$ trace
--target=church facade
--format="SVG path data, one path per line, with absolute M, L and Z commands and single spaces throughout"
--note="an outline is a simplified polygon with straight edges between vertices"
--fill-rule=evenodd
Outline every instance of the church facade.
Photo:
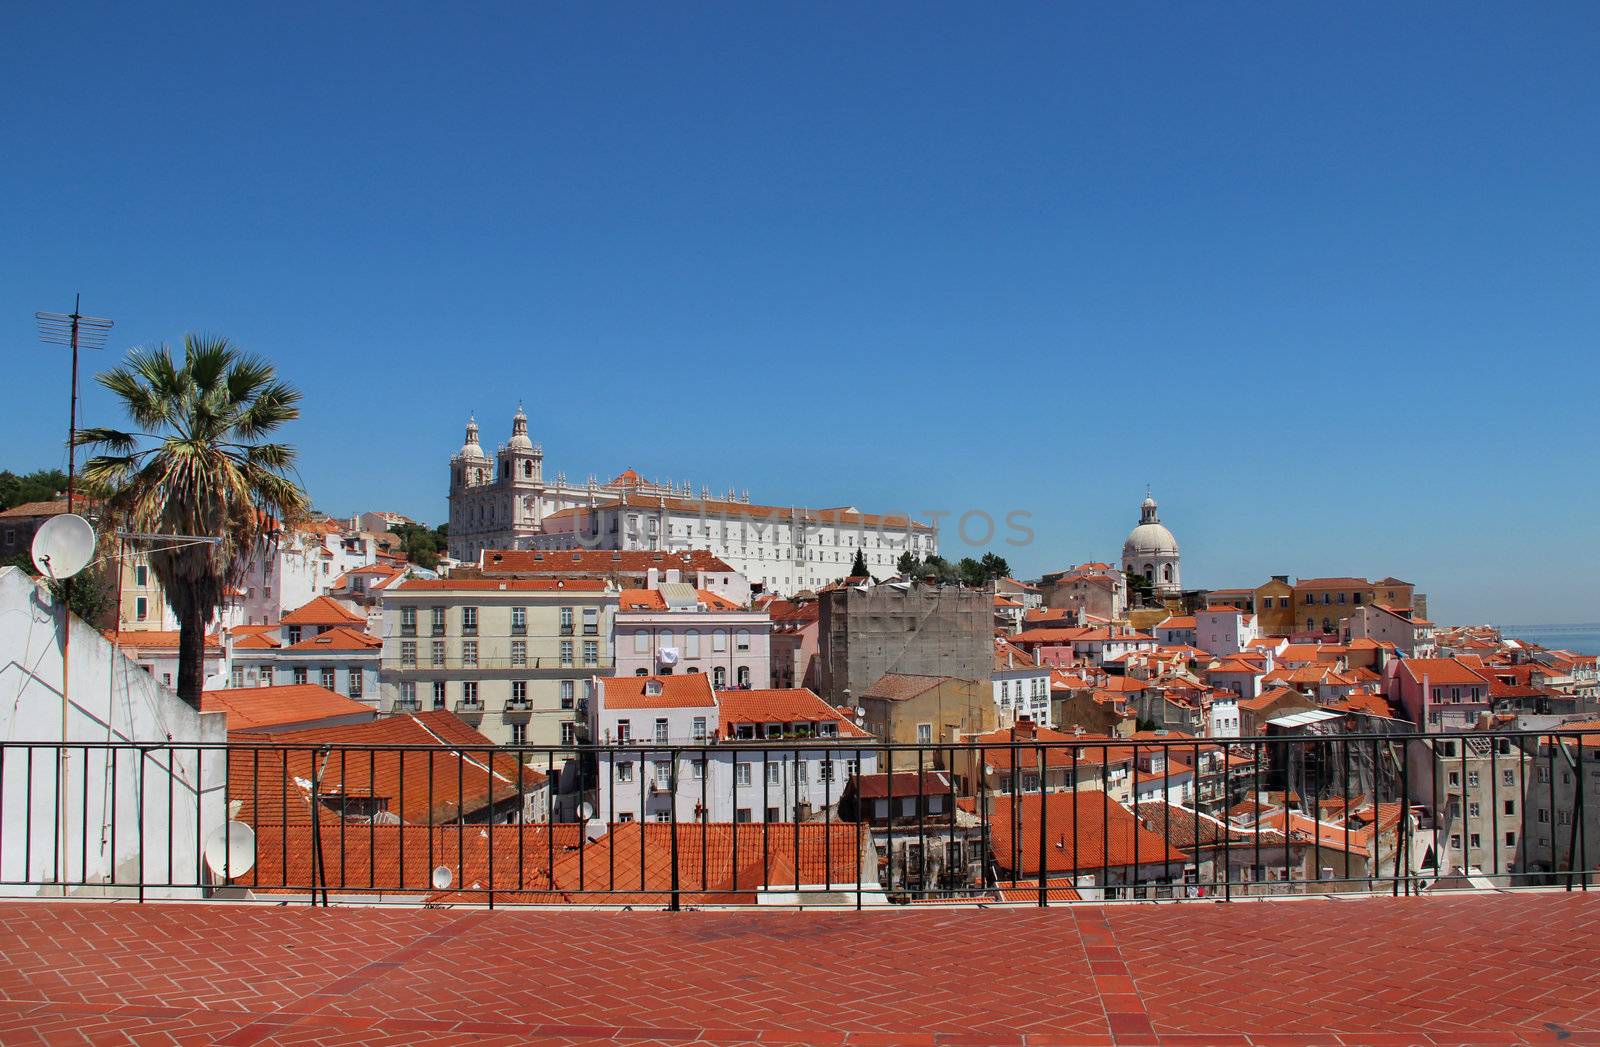
M 821 586 L 848 576 L 858 550 L 874 576 L 893 576 L 898 555 L 909 550 L 922 559 L 937 552 L 936 529 L 906 516 L 862 513 L 850 505 L 820 510 L 752 504 L 747 492 L 714 497 L 705 487 L 696 494 L 689 485 L 646 481 L 630 468 L 604 484 L 591 475 L 579 485 L 558 472 L 553 481 L 545 479 L 542 447 L 529 439 L 526 413 L 519 406 L 509 440 L 491 458 L 483 451 L 476 419 L 468 421 L 465 444 L 450 458 L 449 553 L 455 559 L 472 563 L 486 550 L 598 549 L 632 551 L 710 550 L 764 592 L 785 593 Z

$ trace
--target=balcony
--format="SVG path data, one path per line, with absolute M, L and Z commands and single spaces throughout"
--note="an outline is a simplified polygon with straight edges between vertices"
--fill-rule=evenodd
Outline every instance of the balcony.
M 185 1042 L 410 1042 L 484 1035 L 488 1013 L 497 1040 L 579 1042 L 714 1042 L 1102 1044 L 1124 1043 L 1311 1044 L 1438 1043 L 1446 1026 L 1460 1043 L 1592 1043 L 1600 1032 L 1591 997 L 1600 986 L 1600 950 L 1590 935 L 1551 936 L 1550 929 L 1589 927 L 1596 905 L 1583 895 L 1545 894 L 1506 899 L 1443 897 L 1422 903 L 1428 911 L 1427 963 L 1416 960 L 1417 901 L 1375 898 L 1348 919 L 1309 919 L 1305 905 L 1274 903 L 1200 909 L 1173 903 L 1082 907 L 1071 914 L 1030 906 L 955 912 L 939 905 L 898 910 L 892 919 L 840 912 L 798 930 L 793 914 L 772 911 L 702 912 L 687 920 L 618 915 L 627 927 L 553 911 L 352 907 L 322 913 L 308 906 L 100 905 L 58 900 L 0 903 L 0 932 L 7 944 L 7 1006 L 17 1036 L 126 1043 L 159 1036 Z M 485 943 L 494 942 L 496 963 L 509 970 L 540 969 L 556 939 L 581 948 L 586 938 L 597 946 L 588 961 L 563 968 L 563 993 L 581 1009 L 461 976 L 481 967 Z M 670 1016 L 638 1008 L 638 968 L 609 944 L 620 929 L 643 955 L 673 957 L 684 975 L 672 980 Z M 105 987 L 127 983 L 130 972 L 199 971 L 230 986 L 226 994 L 198 994 L 184 977 L 142 978 L 134 1003 Z M 846 984 L 871 971 L 871 990 L 842 1008 L 817 999 L 817 987 Z M 1338 969 L 1336 994 L 1321 980 L 1287 974 L 1323 969 L 1333 956 L 1363 959 Z M 873 920 L 871 934 L 852 933 L 837 920 Z M 1530 988 L 1527 965 L 1548 974 Z
M 484 711 L 484 706 L 481 699 L 460 699 L 455 704 L 453 710 L 457 715 L 467 718 L 481 718 Z

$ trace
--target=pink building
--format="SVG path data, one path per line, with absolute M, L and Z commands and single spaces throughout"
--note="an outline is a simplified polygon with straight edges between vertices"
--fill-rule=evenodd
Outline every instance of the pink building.
M 1460 658 L 1410 659 L 1399 658 L 1392 661 L 1385 667 L 1384 687 L 1387 697 L 1404 708 L 1410 720 L 1423 730 L 1449 730 L 1470 728 L 1482 713 L 1492 709 L 1490 677 Z
M 771 646 L 772 686 L 788 688 L 802 687 L 816 691 L 819 687 L 820 668 L 819 659 L 820 648 L 819 603 L 814 599 L 798 601 L 771 599 L 760 605 L 772 618 Z
M 705 673 L 713 688 L 767 688 L 771 682 L 771 619 L 766 612 L 744 608 L 710 591 L 681 582 L 658 582 L 655 588 L 622 590 L 614 624 L 617 676 L 660 676 Z

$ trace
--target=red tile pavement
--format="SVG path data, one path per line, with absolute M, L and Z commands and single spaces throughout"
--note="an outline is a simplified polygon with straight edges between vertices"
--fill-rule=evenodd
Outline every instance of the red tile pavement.
M 633 912 L 558 910 L 404 909 L 42 902 L 0 904 L 0 1043 L 519 1043 L 936 1045 L 1167 1044 L 1600 1044 L 1600 894 L 1526 893 L 1506 895 L 1000 909 L 914 907 L 876 912 Z

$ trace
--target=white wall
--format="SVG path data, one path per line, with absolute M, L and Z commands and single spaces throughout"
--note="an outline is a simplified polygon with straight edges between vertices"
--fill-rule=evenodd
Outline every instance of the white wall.
M 167 885 L 148 889 L 146 897 L 195 897 L 200 842 L 222 824 L 227 767 L 223 749 L 181 750 L 182 744 L 226 742 L 225 716 L 198 713 L 105 640 L 94 628 L 71 617 L 67 739 L 70 743 L 152 743 L 146 750 L 93 748 L 67 751 L 65 878 L 88 881 L 89 887 L 68 887 L 68 893 L 103 894 L 114 867 L 118 881 L 139 879 L 142 853 L 143 880 Z M 0 570 L 0 738 L 3 742 L 0 879 L 17 882 L 0 889 L 10 895 L 58 895 L 59 889 L 37 881 L 57 879 L 59 809 L 56 803 L 57 748 L 33 748 L 31 773 L 26 742 L 59 742 L 62 738 L 63 615 L 47 591 L 15 567 Z

